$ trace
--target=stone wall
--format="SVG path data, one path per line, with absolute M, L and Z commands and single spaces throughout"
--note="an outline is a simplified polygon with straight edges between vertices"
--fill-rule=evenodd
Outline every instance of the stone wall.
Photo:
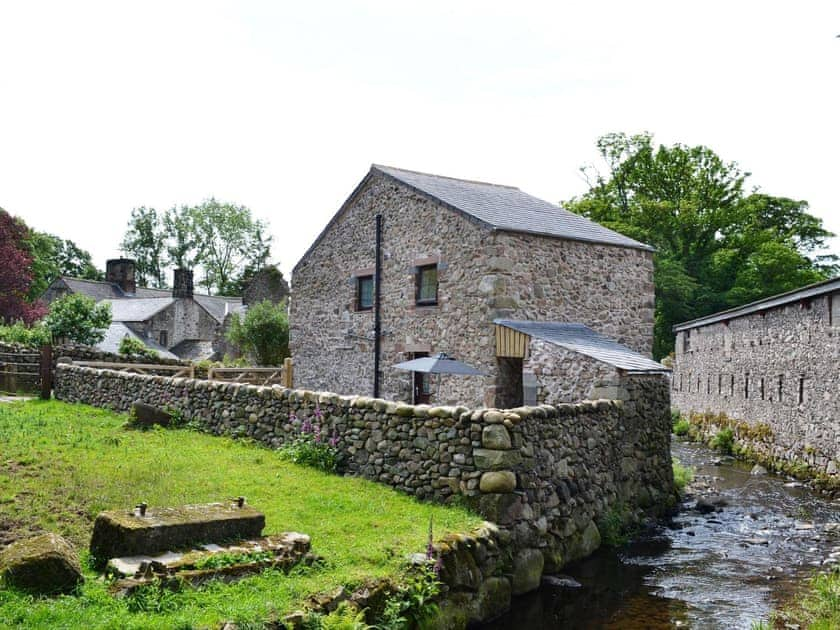
M 840 362 L 840 293 L 831 298 L 826 295 L 730 320 L 679 332 L 677 337 L 672 394 L 675 406 L 684 414 L 722 414 L 741 424 L 737 435 L 745 447 L 764 461 L 810 469 L 812 474 L 826 474 L 837 478 L 840 461 L 840 380 L 837 373 Z M 709 434 L 719 430 L 726 421 L 706 422 L 703 429 Z
M 375 399 L 309 391 L 113 372 L 62 364 L 57 369 L 55 397 L 63 401 L 93 404 L 125 412 L 134 401 L 178 409 L 186 420 L 195 420 L 209 432 L 250 438 L 276 448 L 297 434 L 304 418 L 319 420 L 325 436 L 335 432 L 346 472 L 383 483 L 422 499 L 448 502 L 459 496 L 505 530 L 516 549 L 537 549 L 549 571 L 592 551 L 600 543 L 596 522 L 612 509 L 632 515 L 635 510 L 670 504 L 673 499 L 668 386 L 662 376 L 628 377 L 614 391 L 620 399 L 500 410 L 404 404 Z
M 610 365 L 533 337 L 530 344 L 530 357 L 524 361 L 523 366 L 525 373 L 533 374 L 536 385 L 536 402 L 542 404 L 554 404 L 593 398 L 593 389 L 619 384 L 621 377 L 617 369 Z
M 650 252 L 590 243 L 492 231 L 463 215 L 377 173 L 356 193 L 295 268 L 292 283 L 290 346 L 296 365 L 296 381 L 306 388 L 373 393 L 373 311 L 356 309 L 354 276 L 373 274 L 376 213 L 383 215 L 381 396 L 395 400 L 411 401 L 412 375 L 389 367 L 420 352 L 444 352 L 481 370 L 486 377 L 440 378 L 433 401 L 488 406 L 495 404 L 496 364 L 493 319 L 499 317 L 581 322 L 644 353 L 650 353 L 652 329 L 652 258 Z M 438 264 L 438 305 L 415 306 L 415 271 L 418 265 Z

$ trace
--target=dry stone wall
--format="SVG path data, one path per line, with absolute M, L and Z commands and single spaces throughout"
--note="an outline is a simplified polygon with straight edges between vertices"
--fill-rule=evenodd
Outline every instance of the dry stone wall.
M 98 405 L 126 412 L 134 401 L 177 409 L 185 419 L 195 421 L 209 432 L 250 438 L 275 448 L 296 436 L 304 419 L 319 423 L 324 435 L 336 434 L 345 472 L 372 479 L 423 499 L 446 502 L 460 496 L 504 529 L 516 549 L 536 549 L 545 567 L 554 569 L 597 548 L 600 539 L 596 523 L 611 510 L 621 509 L 630 515 L 637 509 L 663 507 L 674 500 L 670 456 L 670 420 L 667 382 L 661 376 L 629 377 L 615 391 L 620 399 L 527 407 L 508 410 L 402 404 L 379 399 L 283 388 L 122 373 L 62 364 L 57 369 L 55 396 L 60 400 Z
M 683 414 L 709 417 L 721 414 L 737 422 L 703 422 L 702 428 L 708 436 L 729 424 L 734 424 L 739 442 L 755 456 L 784 470 L 809 469 L 812 475 L 829 475 L 837 482 L 840 478 L 840 374 L 840 293 L 833 296 L 824 295 L 802 303 L 797 303 L 677 333 L 672 393 L 674 404 Z
M 296 381 L 306 388 L 373 393 L 373 310 L 356 310 L 354 277 L 374 274 L 375 214 L 383 215 L 382 256 L 382 379 L 381 396 L 393 400 L 412 401 L 412 375 L 389 367 L 413 357 L 416 352 L 444 352 L 481 370 L 487 376 L 435 379 L 434 402 L 494 406 L 497 367 L 493 319 L 502 318 L 580 322 L 647 355 L 651 351 L 653 311 L 652 256 L 648 251 L 490 230 L 468 217 L 378 173 L 356 192 L 293 271 L 290 322 L 290 347 L 296 363 Z M 415 306 L 415 271 L 418 265 L 438 264 L 438 304 L 433 306 Z

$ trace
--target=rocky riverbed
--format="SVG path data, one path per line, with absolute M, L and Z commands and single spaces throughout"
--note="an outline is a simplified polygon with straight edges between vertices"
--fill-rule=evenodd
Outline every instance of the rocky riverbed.
M 602 550 L 593 557 L 564 569 L 573 582 L 553 583 L 547 579 L 539 592 L 518 599 L 511 613 L 484 627 L 493 630 L 515 627 L 530 628 L 619 628 L 623 629 L 698 628 L 750 628 L 754 621 L 766 620 L 771 611 L 794 596 L 812 573 L 840 564 L 840 501 L 823 498 L 802 484 L 720 456 L 699 445 L 675 442 L 672 455 L 695 470 L 695 478 L 678 513 L 667 524 L 647 530 L 632 544 L 616 550 Z

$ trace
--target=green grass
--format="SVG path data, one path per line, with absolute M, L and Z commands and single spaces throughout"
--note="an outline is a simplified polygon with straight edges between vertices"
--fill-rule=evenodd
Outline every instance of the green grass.
M 387 487 L 361 479 L 339 477 L 283 461 L 278 453 L 255 445 L 185 430 L 134 431 L 123 428 L 128 417 L 92 407 L 36 401 L 0 405 L 0 544 L 43 530 L 54 531 L 70 539 L 81 551 L 87 548 L 95 514 L 106 509 L 128 508 L 142 501 L 161 506 L 217 501 L 241 495 L 266 514 L 266 533 L 297 531 L 311 535 L 313 551 L 326 559 L 322 566 L 298 569 L 288 576 L 272 571 L 231 584 L 216 583 L 153 599 L 145 606 L 112 598 L 92 571 L 78 595 L 39 600 L 8 589 L 0 590 L 0 627 L 55 628 L 170 628 L 213 627 L 228 619 L 245 626 L 276 618 L 300 607 L 305 596 L 343 585 L 353 587 L 368 578 L 397 577 L 404 571 L 406 553 L 424 551 L 430 517 L 434 516 L 436 538 L 450 531 L 467 531 L 482 520 L 460 508 L 422 504 Z
M 835 569 L 827 574 L 818 575 L 812 578 L 808 590 L 803 598 L 798 600 L 793 610 L 787 611 L 808 630 L 835 630 L 840 627 L 840 569 Z
M 694 471 L 692 467 L 682 465 L 680 461 L 675 458 L 672 461 L 672 465 L 674 481 L 675 486 L 680 495 L 684 495 L 686 486 L 694 479 Z

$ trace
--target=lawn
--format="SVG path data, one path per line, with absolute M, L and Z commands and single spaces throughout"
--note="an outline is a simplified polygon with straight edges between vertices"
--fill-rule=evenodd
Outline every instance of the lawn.
M 245 627 L 276 619 L 299 607 L 307 595 L 361 583 L 366 578 L 401 575 L 407 554 L 424 550 L 430 518 L 434 518 L 436 538 L 449 531 L 466 531 L 478 525 L 481 520 L 463 509 L 420 503 L 385 486 L 361 479 L 339 477 L 282 461 L 277 453 L 257 445 L 187 430 L 154 430 L 142 432 L 125 428 L 128 417 L 92 407 L 54 402 L 0 403 L 0 545 L 47 529 L 69 538 L 81 552 L 84 561 L 94 518 L 100 510 L 128 508 L 142 501 L 159 506 L 218 501 L 241 495 L 266 515 L 266 533 L 297 531 L 311 535 L 313 551 L 326 559 L 322 566 L 297 569 L 289 576 L 273 571 L 232 584 L 215 583 L 148 602 L 117 600 L 107 594 L 107 585 L 86 568 L 86 582 L 78 595 L 38 600 L 9 589 L 0 590 L 0 627 L 43 627 L 166 628 L 213 627 L 228 619 Z

